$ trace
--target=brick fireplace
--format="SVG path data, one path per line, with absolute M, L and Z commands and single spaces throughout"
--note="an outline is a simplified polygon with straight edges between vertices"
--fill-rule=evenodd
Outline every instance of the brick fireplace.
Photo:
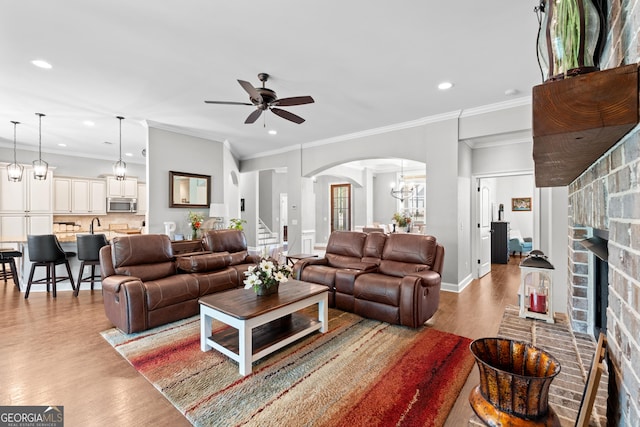
M 569 185 L 568 310 L 569 320 L 574 331 L 590 333 L 596 317 L 594 295 L 595 280 L 594 269 L 595 257 L 579 242 L 594 235 L 596 229 L 608 231 L 608 304 L 606 308 L 606 331 L 608 342 L 609 391 L 607 415 L 609 425 L 640 426 L 640 125 L 630 132 Z M 601 62 L 601 69 L 610 69 L 626 64 L 637 64 L 640 59 L 640 0 L 614 0 L 608 2 L 607 23 L 608 32 Z
M 593 229 L 608 230 L 608 305 L 606 309 L 609 368 L 609 382 L 608 418 L 612 425 L 640 425 L 640 129 L 636 128 L 593 165 L 569 186 L 569 257 L 568 312 L 572 328 L 577 332 L 590 333 L 596 318 L 596 309 L 594 301 L 594 290 L 597 275 L 593 274 L 595 258 L 580 242 L 594 234 Z

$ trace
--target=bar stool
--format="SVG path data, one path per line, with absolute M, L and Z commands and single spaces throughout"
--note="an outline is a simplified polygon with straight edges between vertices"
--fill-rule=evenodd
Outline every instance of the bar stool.
M 46 235 L 28 235 L 27 239 L 29 258 L 32 263 L 24 299 L 28 298 L 30 290 L 32 284 L 39 284 L 46 283 L 48 293 L 50 284 L 52 285 L 54 299 L 57 295 L 57 282 L 68 279 L 70 282 L 75 292 L 76 288 L 70 268 L 67 255 L 60 245 L 56 236 L 51 233 Z M 36 267 L 46 267 L 46 277 L 42 279 L 33 280 L 33 278 Z M 61 277 L 56 277 L 56 265 L 64 264 L 69 276 Z
M 22 257 L 22 252 L 12 249 L 0 249 L 0 264 L 2 264 L 2 272 L 0 273 L 6 285 L 8 279 L 12 279 L 16 287 L 20 289 L 19 281 L 19 277 L 16 266 L 14 258 Z M 7 272 L 6 267 L 7 263 L 9 266 L 9 272 Z
M 100 278 L 100 275 L 96 275 L 95 268 L 100 265 L 99 258 L 99 252 L 102 247 L 108 245 L 108 242 L 104 234 L 86 234 L 82 235 L 77 235 L 77 254 L 78 258 L 81 262 L 77 282 L 77 286 L 74 292 L 74 296 L 78 296 L 82 282 L 91 282 L 91 290 L 94 290 L 94 281 Z M 83 277 L 85 266 L 91 266 L 91 274 L 85 277 Z

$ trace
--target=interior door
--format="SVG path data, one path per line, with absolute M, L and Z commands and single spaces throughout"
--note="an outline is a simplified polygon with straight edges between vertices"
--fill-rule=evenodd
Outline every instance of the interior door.
M 478 206 L 479 210 L 478 215 L 479 223 L 480 245 L 478 271 L 478 277 L 482 277 L 491 271 L 491 205 L 490 188 L 481 184 L 480 183 L 479 201 Z
M 351 212 L 350 208 L 351 196 L 350 192 L 351 186 L 350 184 L 337 184 L 335 185 L 331 185 L 331 232 L 339 230 L 344 230 L 348 231 L 351 230 Z

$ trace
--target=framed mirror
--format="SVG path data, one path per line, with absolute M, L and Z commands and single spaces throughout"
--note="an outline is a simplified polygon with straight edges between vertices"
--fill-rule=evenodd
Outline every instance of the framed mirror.
M 200 207 L 208 209 L 210 205 L 211 179 L 211 175 L 203 175 L 180 172 L 170 171 L 169 176 L 170 183 L 169 188 L 169 206 L 172 208 L 191 207 Z

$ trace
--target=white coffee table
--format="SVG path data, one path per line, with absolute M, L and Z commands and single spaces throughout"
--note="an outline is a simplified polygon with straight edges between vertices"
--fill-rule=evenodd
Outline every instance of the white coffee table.
M 252 372 L 252 362 L 257 360 L 315 331 L 326 332 L 328 320 L 328 287 L 295 280 L 280 284 L 278 293 L 267 296 L 257 296 L 252 289 L 236 289 L 210 295 L 200 298 L 201 328 L 201 351 L 207 351 L 214 349 L 224 354 L 239 363 L 239 373 L 244 376 Z M 212 319 L 218 320 L 232 327 L 212 334 Z M 317 319 L 297 311 L 318 304 L 318 314 Z

